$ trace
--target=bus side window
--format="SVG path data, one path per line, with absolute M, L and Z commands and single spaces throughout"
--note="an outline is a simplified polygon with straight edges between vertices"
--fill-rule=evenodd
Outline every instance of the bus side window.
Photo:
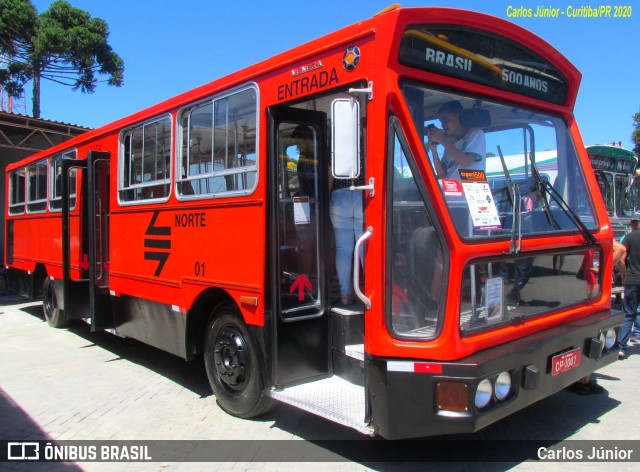
M 257 94 L 255 88 L 249 87 L 232 94 L 200 103 L 181 111 L 179 135 L 182 141 L 179 147 L 181 155 L 179 157 L 183 171 L 177 179 L 179 196 L 200 195 L 205 198 L 233 192 L 248 194 L 255 188 L 257 180 Z
M 121 176 L 119 187 L 119 197 L 121 201 L 132 202 L 141 200 L 160 199 L 167 198 L 170 192 L 171 170 L 170 164 L 171 134 L 171 119 L 167 116 L 130 129 L 123 135 L 123 153 L 119 161 Z

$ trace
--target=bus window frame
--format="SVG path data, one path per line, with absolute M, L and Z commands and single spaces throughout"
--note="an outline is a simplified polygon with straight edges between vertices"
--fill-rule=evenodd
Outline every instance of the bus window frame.
M 26 202 L 25 200 L 27 214 L 41 214 L 47 212 L 49 187 L 48 183 L 49 175 L 49 160 L 45 158 L 31 163 L 26 166 Z M 34 200 L 31 200 L 31 195 L 32 181 L 29 176 L 32 169 L 39 169 L 43 167 L 45 172 L 44 179 L 45 186 L 44 191 L 44 198 L 38 198 L 38 194 Z M 36 179 L 39 184 L 40 176 L 37 170 L 36 171 Z M 40 186 L 36 184 L 36 192 L 40 193 L 41 191 Z
M 50 212 L 57 213 L 62 211 L 62 196 L 56 197 L 54 193 L 55 192 L 54 181 L 56 176 L 54 172 L 56 165 L 56 159 L 59 158 L 62 160 L 67 159 L 77 159 L 78 152 L 76 147 L 63 152 L 54 154 L 54 155 L 48 158 L 49 163 L 48 168 L 49 175 L 48 178 L 49 185 L 48 194 L 48 209 Z M 77 174 L 75 170 L 72 171 L 75 173 L 75 184 L 74 188 L 70 189 L 70 199 L 73 203 L 70 208 L 70 210 L 75 210 L 77 199 Z M 51 204 L 54 202 L 59 202 L 60 206 L 56 208 Z
M 9 197 L 8 214 L 12 216 L 24 215 L 26 212 L 26 183 L 27 167 L 21 167 L 11 171 L 9 181 Z M 14 193 L 15 177 L 19 177 L 19 174 L 22 174 L 22 192 Z M 16 202 L 13 201 L 13 197 L 18 194 L 22 194 L 22 201 Z
M 259 184 L 260 166 L 260 133 L 261 125 L 260 90 L 257 82 L 249 82 L 237 87 L 231 88 L 197 101 L 188 104 L 180 108 L 176 115 L 175 154 L 174 170 L 175 174 L 174 192 L 178 201 L 191 201 L 246 196 L 252 195 L 256 190 Z M 251 89 L 255 91 L 255 165 L 231 168 L 225 170 L 201 174 L 189 175 L 186 168 L 184 173 L 187 177 L 183 177 L 183 151 L 187 153 L 187 162 L 189 162 L 188 143 L 184 151 L 183 144 L 189 140 L 191 111 L 210 102 L 213 107 L 213 112 L 215 116 L 215 102 Z M 255 174 L 254 186 L 239 190 L 204 193 L 184 193 L 179 185 L 200 180 L 218 177 L 237 176 L 251 173 Z M 185 134 L 185 117 L 187 118 Z M 211 124 L 215 129 L 215 121 Z
M 173 176 L 172 175 L 173 166 L 170 164 L 173 158 L 175 134 L 174 121 L 172 114 L 167 112 L 123 129 L 120 133 L 119 138 L 118 169 L 118 177 L 117 200 L 120 206 L 142 205 L 150 203 L 166 203 L 171 197 L 171 192 Z M 126 155 L 126 147 L 125 143 L 128 136 L 130 141 L 135 130 L 143 130 L 142 139 L 144 144 L 144 127 L 168 119 L 170 128 L 169 159 L 167 168 L 169 172 L 169 178 L 148 181 L 127 186 L 124 186 L 125 172 L 129 171 L 129 177 L 131 177 L 131 166 L 130 157 L 127 165 L 125 165 Z M 121 198 L 121 192 L 131 190 L 140 191 L 141 196 L 145 188 L 150 188 L 159 185 L 169 185 L 169 190 L 165 196 L 156 198 L 136 198 L 132 200 L 125 200 Z M 144 161 L 144 150 L 142 158 Z

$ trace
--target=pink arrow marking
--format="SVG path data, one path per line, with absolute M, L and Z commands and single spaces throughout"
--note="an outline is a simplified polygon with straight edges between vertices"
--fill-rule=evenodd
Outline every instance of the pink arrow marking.
M 89 261 L 88 254 L 83 254 L 82 260 L 79 264 L 80 268 L 84 270 L 87 270 L 89 267 Z
M 300 301 L 304 300 L 304 292 L 305 288 L 310 291 L 312 290 L 312 285 L 308 278 L 304 274 L 300 274 L 291 286 L 290 293 L 293 293 L 297 287 L 298 293 L 298 300 Z

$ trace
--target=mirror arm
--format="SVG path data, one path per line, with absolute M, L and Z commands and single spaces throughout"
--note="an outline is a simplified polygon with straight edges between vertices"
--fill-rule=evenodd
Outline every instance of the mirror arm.
M 368 81 L 368 85 L 367 88 L 349 88 L 347 93 L 354 94 L 364 93 L 368 94 L 368 99 L 370 102 L 373 98 L 373 81 Z
M 375 194 L 374 185 L 375 180 L 373 176 L 369 178 L 369 183 L 368 185 L 360 186 L 353 186 L 353 185 L 349 187 L 349 190 L 353 191 L 360 190 L 368 190 L 369 192 L 369 196 L 373 198 Z

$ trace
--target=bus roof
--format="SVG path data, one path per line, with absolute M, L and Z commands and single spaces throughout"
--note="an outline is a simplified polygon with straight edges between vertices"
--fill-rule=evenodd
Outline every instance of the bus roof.
M 627 150 L 623 148 L 610 145 L 590 145 L 585 147 L 590 156 L 595 155 L 599 155 L 611 157 L 618 159 L 630 160 L 637 163 L 638 157 L 631 151 Z

